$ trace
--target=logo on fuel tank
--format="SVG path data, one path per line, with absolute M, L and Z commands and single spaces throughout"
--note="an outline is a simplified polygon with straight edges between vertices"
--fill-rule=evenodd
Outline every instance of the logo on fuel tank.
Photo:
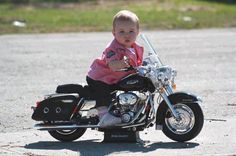
M 131 85 L 136 84 L 140 81 L 137 80 L 130 80 L 126 82 L 127 85 Z

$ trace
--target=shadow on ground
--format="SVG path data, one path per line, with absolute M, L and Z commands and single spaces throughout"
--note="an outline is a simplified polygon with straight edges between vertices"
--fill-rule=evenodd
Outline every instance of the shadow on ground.
M 85 140 L 87 141 L 65 142 L 43 141 L 32 143 L 25 145 L 26 150 L 27 149 L 31 149 L 50 150 L 59 150 L 63 149 L 70 150 L 75 152 L 79 152 L 82 155 L 107 155 L 111 153 L 119 152 L 133 152 L 131 153 L 139 152 L 146 153 L 160 149 L 177 149 L 194 148 L 199 145 L 198 143 L 194 143 L 190 142 L 186 143 L 170 142 L 161 142 L 151 143 L 147 141 L 141 141 L 137 143 L 108 143 L 98 142 L 98 140 Z

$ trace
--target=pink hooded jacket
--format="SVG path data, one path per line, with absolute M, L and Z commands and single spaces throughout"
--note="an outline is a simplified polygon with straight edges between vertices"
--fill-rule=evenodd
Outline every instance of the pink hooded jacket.
M 108 65 L 109 62 L 115 60 L 122 60 L 124 56 L 125 56 L 129 58 L 129 63 L 134 67 L 140 66 L 142 64 L 143 58 L 143 47 L 142 47 L 135 43 L 131 47 L 135 49 L 135 53 L 132 52 L 120 44 L 114 39 L 107 47 L 103 53 L 101 58 L 95 59 L 91 66 L 90 65 L 90 70 L 88 71 L 88 75 L 91 79 L 104 82 L 104 83 L 109 84 L 114 84 L 118 82 L 124 77 L 134 72 L 135 71 L 127 71 L 129 72 L 121 71 L 114 71 L 109 68 Z

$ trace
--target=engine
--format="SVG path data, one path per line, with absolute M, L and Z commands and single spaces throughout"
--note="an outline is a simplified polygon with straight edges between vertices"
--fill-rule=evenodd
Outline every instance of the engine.
M 142 111 L 141 109 L 147 98 L 147 95 L 143 93 L 137 92 L 122 92 L 124 93 L 120 93 L 117 97 L 117 102 L 115 108 L 113 109 L 113 113 L 116 115 L 121 117 L 123 123 L 127 123 L 133 120 L 136 114 L 140 111 Z

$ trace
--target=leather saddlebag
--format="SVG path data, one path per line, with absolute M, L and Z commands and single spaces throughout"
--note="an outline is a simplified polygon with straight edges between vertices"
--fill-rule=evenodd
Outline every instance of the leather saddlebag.
M 56 94 L 54 95 L 50 95 L 42 101 L 40 102 L 38 102 L 37 106 L 32 116 L 32 119 L 38 121 L 69 121 L 74 109 L 76 109 L 75 108 L 79 101 L 79 99 L 78 95 L 66 94 Z

